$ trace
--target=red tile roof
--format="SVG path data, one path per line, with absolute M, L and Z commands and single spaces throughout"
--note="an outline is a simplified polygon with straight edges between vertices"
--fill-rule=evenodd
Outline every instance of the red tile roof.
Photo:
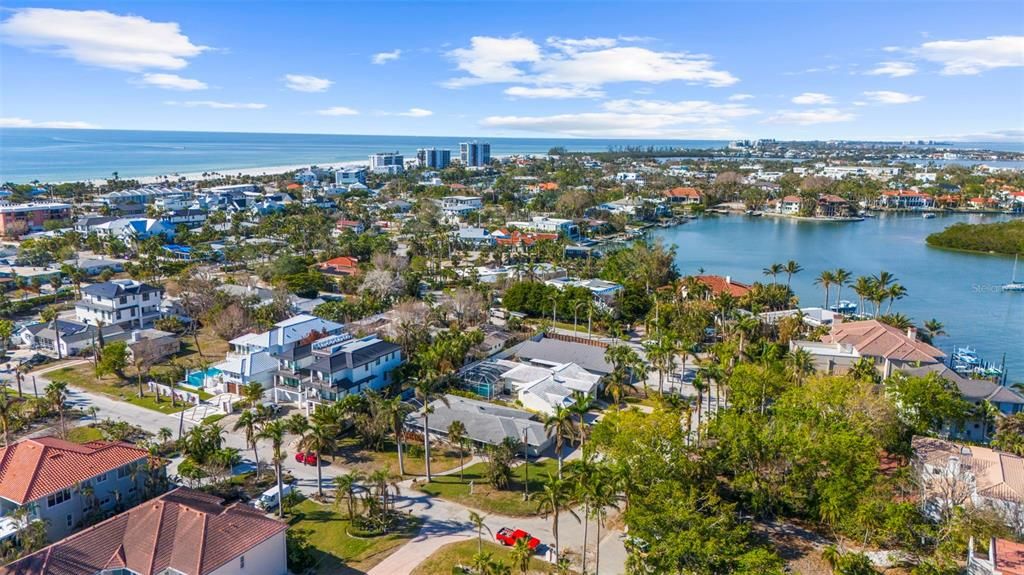
M 1004 575 L 1024 575 L 1024 544 L 1014 542 L 1003 539 L 997 539 L 995 542 L 995 568 Z
M 35 439 L 25 439 L 0 450 L 0 497 L 22 505 L 60 490 L 69 488 L 82 481 L 113 470 L 132 462 L 148 457 L 147 451 L 127 443 L 99 441 L 78 444 L 53 437 L 44 437 Z
M 708 287 L 711 291 L 712 295 L 717 295 L 725 291 L 736 297 L 741 297 L 749 293 L 751 289 L 749 285 L 733 281 L 730 277 L 726 277 L 714 275 L 699 275 L 694 278 L 699 282 Z
M 932 363 L 941 362 L 941 358 L 945 357 L 944 353 L 930 345 L 910 337 L 902 330 L 875 320 L 864 320 L 834 324 L 829 334 L 822 336 L 821 341 L 825 343 L 852 345 L 861 356 L 880 357 L 898 361 Z
M 184 488 L 180 488 L 142 504 L 25 557 L 0 569 L 0 575 L 93 575 L 105 569 L 126 568 L 140 575 L 153 575 L 170 568 L 189 575 L 207 575 L 267 540 L 287 529 L 287 524 L 265 515 L 242 503 L 225 506 L 219 497 Z
M 696 188 L 690 187 L 677 187 L 672 189 L 663 191 L 662 195 L 667 197 L 688 198 L 700 198 L 701 196 L 700 192 Z
M 554 241 L 558 239 L 558 234 L 551 233 L 529 232 L 523 232 L 516 230 L 510 232 L 503 229 L 500 232 L 494 235 L 496 243 L 502 245 L 519 245 L 517 244 L 531 245 L 537 241 L 546 240 Z

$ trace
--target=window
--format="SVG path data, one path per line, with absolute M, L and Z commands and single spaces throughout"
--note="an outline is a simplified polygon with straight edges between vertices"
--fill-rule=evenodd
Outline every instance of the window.
M 105 472 L 96 476 L 95 480 L 97 484 L 106 481 L 107 477 L 107 473 Z
M 71 493 L 69 489 L 65 489 L 50 495 L 47 498 L 47 507 L 53 507 L 62 503 L 70 499 L 71 497 Z
M 73 518 L 72 514 L 67 514 L 66 517 L 66 524 L 67 528 L 71 528 L 73 525 Z
M 244 555 L 239 557 L 240 562 L 239 565 L 241 569 L 244 569 L 245 567 L 245 559 Z
M 119 298 L 119 303 L 122 304 L 126 304 L 127 302 L 127 297 L 123 296 Z
M 120 479 L 126 477 L 130 475 L 130 468 L 129 464 L 121 467 L 117 471 L 117 478 Z

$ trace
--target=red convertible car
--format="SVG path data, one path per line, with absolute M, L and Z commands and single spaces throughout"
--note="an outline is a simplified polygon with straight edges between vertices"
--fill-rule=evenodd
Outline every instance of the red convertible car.
M 496 540 L 506 546 L 514 546 L 518 540 L 525 539 L 530 550 L 535 550 L 540 543 L 539 539 L 532 537 L 529 533 L 519 529 L 514 530 L 503 526 L 496 535 Z
M 298 452 L 295 456 L 295 460 L 300 463 L 307 465 L 317 465 L 318 462 L 316 454 L 312 452 Z

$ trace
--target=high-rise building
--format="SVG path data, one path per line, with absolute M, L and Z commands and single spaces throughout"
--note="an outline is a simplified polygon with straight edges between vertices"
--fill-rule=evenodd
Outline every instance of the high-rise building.
M 460 159 L 463 165 L 470 167 L 475 167 L 486 166 L 490 164 L 490 143 L 468 142 L 464 142 L 460 144 Z
M 397 152 L 382 152 L 369 155 L 370 166 L 370 170 L 375 173 L 380 173 L 395 174 L 404 172 L 404 156 Z
M 451 158 L 451 150 L 440 150 L 435 148 L 417 149 L 417 156 L 418 166 L 423 167 L 437 169 L 444 169 L 450 164 Z

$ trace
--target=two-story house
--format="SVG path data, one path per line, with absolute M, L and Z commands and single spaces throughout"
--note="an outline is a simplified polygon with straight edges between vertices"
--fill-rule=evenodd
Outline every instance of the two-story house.
M 60 539 L 71 533 L 92 513 L 106 513 L 118 505 L 142 500 L 149 468 L 147 451 L 125 442 L 97 441 L 79 444 L 51 437 L 22 440 L 0 449 L 0 541 L 16 534 L 17 525 L 10 521 L 10 515 L 19 507 L 28 507 L 31 518 L 46 522 L 48 540 Z
M 280 355 L 279 368 L 275 376 L 274 400 L 278 402 L 289 402 L 303 407 L 309 412 L 315 410 L 316 406 L 337 401 L 350 394 L 360 393 L 369 389 L 380 391 L 392 383 L 394 370 L 404 362 L 400 347 L 392 343 L 382 340 L 375 335 L 354 339 L 348 334 L 324 337 L 305 346 L 295 347 L 291 353 Z
M 133 280 L 123 279 L 94 284 L 82 288 L 83 298 L 74 304 L 78 321 L 91 325 L 118 325 L 127 327 L 147 328 L 152 326 L 153 322 L 161 317 L 160 307 L 163 295 L 162 288 Z

